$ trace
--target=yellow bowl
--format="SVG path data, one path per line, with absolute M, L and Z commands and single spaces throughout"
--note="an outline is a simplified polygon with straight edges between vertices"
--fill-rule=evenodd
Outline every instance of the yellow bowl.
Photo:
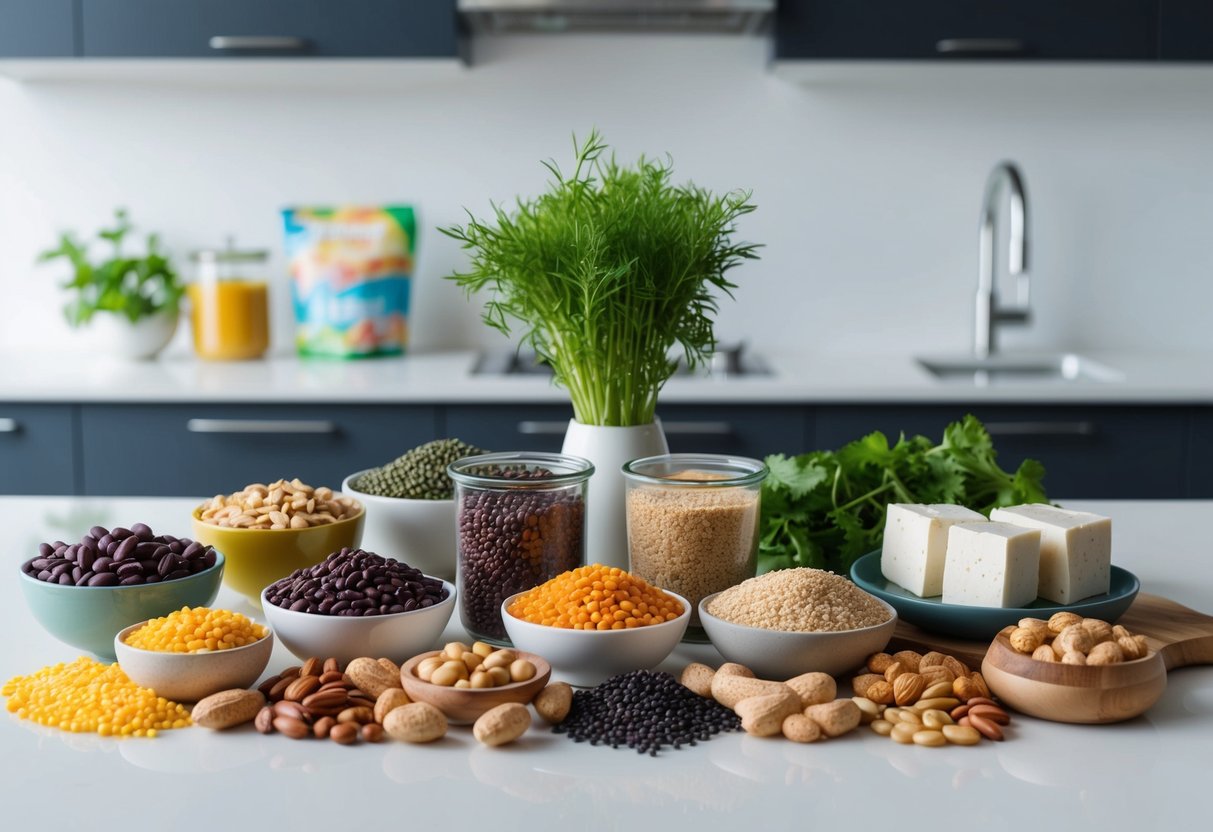
M 297 569 L 310 567 L 343 548 L 356 548 L 361 542 L 366 510 L 360 505 L 355 515 L 333 523 L 300 529 L 241 529 L 222 527 L 204 522 L 199 518 L 204 505 L 192 511 L 194 539 L 213 546 L 225 556 L 224 583 L 259 607 L 262 589 Z

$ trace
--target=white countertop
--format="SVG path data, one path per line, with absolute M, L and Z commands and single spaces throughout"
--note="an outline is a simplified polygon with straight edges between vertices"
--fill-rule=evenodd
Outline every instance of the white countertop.
M 58 402 L 433 403 L 566 403 L 567 393 L 542 377 L 491 377 L 471 375 L 478 354 L 468 350 L 356 361 L 308 360 L 281 356 L 253 362 L 209 363 L 178 355 L 149 362 L 126 362 L 25 353 L 0 360 L 0 402 Z M 1213 403 L 1213 356 L 1193 353 L 1144 355 L 1133 353 L 1090 351 L 1083 354 L 1120 372 L 1124 380 L 1113 382 L 1006 381 L 979 387 L 971 383 L 939 382 L 908 355 L 805 352 L 762 355 L 774 372 L 769 376 L 738 379 L 672 378 L 661 393 L 663 403 L 994 402 Z
M 835 828 L 1026 830 L 1189 829 L 1213 777 L 1213 667 L 1176 670 L 1162 699 L 1146 716 L 1116 726 L 1068 726 L 1017 716 L 1007 742 L 938 749 L 901 746 L 862 729 L 844 738 L 806 746 L 733 734 L 652 759 L 629 750 L 581 745 L 535 727 L 513 747 L 480 748 L 467 729 L 453 729 L 447 739 L 432 746 L 337 744 L 258 735 L 250 727 L 223 734 L 197 728 L 169 731 L 154 740 L 116 739 L 61 733 L 0 714 L 0 795 L 9 829 L 174 829 L 178 830 L 359 828 L 458 829 L 471 827 L 552 830 L 636 828 L 721 830 Z M 1116 527 L 1114 560 L 1140 576 L 1144 590 L 1213 612 L 1213 566 L 1202 530 L 1213 510 L 1213 502 L 1078 502 L 1071 506 L 1111 515 Z M 2 541 L 11 570 L 45 539 L 73 539 L 90 526 L 145 522 L 166 533 L 187 529 L 191 499 L 0 497 Z M 0 584 L 0 632 L 6 633 L 0 680 L 74 658 L 78 652 L 52 639 L 30 620 L 13 574 Z M 676 671 L 689 660 L 720 662 L 712 647 L 680 647 L 662 668 Z M 225 589 L 216 603 L 253 615 L 253 609 Z M 277 645 L 267 675 L 295 661 Z M 463 637 L 453 624 L 447 635 Z

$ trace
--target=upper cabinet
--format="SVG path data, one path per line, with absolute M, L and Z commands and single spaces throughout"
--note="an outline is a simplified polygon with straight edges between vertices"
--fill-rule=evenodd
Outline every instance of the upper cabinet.
M 77 46 L 75 41 L 74 0 L 0 0 L 0 57 L 29 58 L 72 57 L 77 54 Z
M 1157 57 L 1157 0 L 899 0 L 779 0 L 775 28 L 775 59 L 820 59 L 921 60 L 973 59 L 1036 60 L 1151 60 Z M 1203 8 L 1209 0 L 1178 0 L 1177 4 Z
M 358 58 L 429 57 L 454 57 L 457 53 L 455 0 L 219 0 L 80 0 L 83 57 L 178 57 L 182 58 L 282 56 Z
M 1213 4 L 1208 0 L 1159 0 L 1159 58 L 1164 61 L 1213 61 Z

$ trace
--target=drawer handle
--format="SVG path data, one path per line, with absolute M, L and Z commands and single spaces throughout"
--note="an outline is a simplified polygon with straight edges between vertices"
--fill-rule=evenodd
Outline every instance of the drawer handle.
M 209 48 L 216 51 L 261 50 L 274 51 L 300 51 L 308 47 L 308 41 L 303 38 L 291 36 L 223 36 L 211 36 L 209 40 Z
M 1023 55 L 1028 51 L 1024 40 L 1012 38 L 948 38 L 939 40 L 935 45 L 935 51 L 940 54 L 947 54 L 1008 56 Z
M 189 432 L 203 434 L 299 434 L 324 435 L 337 433 L 338 427 L 335 422 L 320 420 L 256 420 L 195 418 L 187 420 L 186 427 Z
M 718 436 L 733 435 L 734 429 L 731 423 L 722 421 L 675 421 L 662 423 L 665 435 Z M 522 421 L 517 424 L 517 433 L 524 435 L 539 435 L 543 436 L 564 435 L 568 428 L 568 421 Z
M 17 420 L 10 418 L 0 418 L 0 433 L 15 433 L 21 430 L 21 426 Z
M 1061 422 L 1041 421 L 1024 421 L 1020 422 L 987 422 L 985 426 L 988 433 L 992 436 L 1091 436 L 1096 434 L 1096 425 L 1089 421 Z

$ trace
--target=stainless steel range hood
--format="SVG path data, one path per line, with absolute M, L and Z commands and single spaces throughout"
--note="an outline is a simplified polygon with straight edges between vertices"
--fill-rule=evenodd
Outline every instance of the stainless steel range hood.
M 646 31 L 724 33 L 748 33 L 760 30 L 772 15 L 777 0 L 458 0 L 458 10 L 473 32 L 633 32 Z

